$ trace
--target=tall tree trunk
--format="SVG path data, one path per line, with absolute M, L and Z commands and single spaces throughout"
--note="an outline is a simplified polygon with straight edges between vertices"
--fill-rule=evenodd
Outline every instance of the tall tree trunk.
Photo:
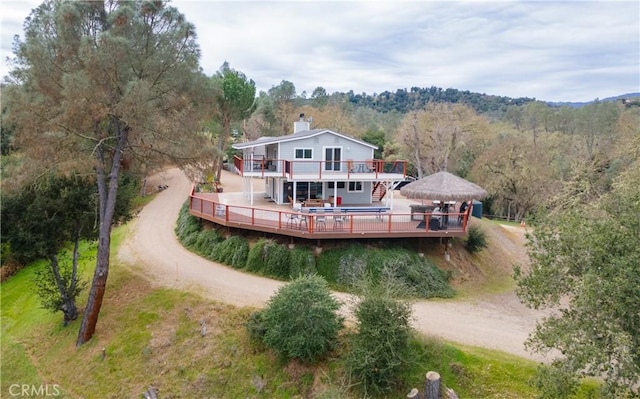
M 121 126 L 120 121 L 112 120 L 117 139 L 115 148 L 113 148 L 113 156 L 110 173 L 106 176 L 106 150 L 105 145 L 101 140 L 96 149 L 96 156 L 98 160 L 98 165 L 96 169 L 99 197 L 100 221 L 96 266 L 86 308 L 84 312 L 76 344 L 79 346 L 91 339 L 94 334 L 106 287 L 110 261 L 110 237 L 115 208 L 118 186 L 118 181 L 122 157 L 129 133 L 129 126 Z M 109 181 L 107 186 L 107 177 Z
M 227 116 L 223 116 L 222 130 L 219 136 L 218 143 L 218 156 L 215 167 L 215 181 L 220 182 L 223 165 L 225 150 L 227 138 L 230 134 L 230 120 Z
M 62 304 L 61 309 L 63 313 L 63 323 L 65 327 L 70 322 L 77 319 L 78 313 L 75 301 L 64 281 L 60 273 L 59 265 L 57 255 L 50 255 L 50 266 L 52 270 L 56 284 L 62 300 Z
M 418 130 L 416 125 L 417 123 L 417 117 L 414 113 L 414 122 L 411 127 L 413 132 L 415 146 L 414 151 L 414 156 L 416 164 L 415 165 L 417 170 L 418 178 L 423 178 L 422 156 L 420 150 L 421 144 Z

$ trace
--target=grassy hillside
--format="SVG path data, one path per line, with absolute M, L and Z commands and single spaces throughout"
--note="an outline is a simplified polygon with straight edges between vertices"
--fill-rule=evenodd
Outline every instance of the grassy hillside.
M 30 280 L 38 263 L 25 268 L 1 285 L 2 331 L 2 370 L 1 396 L 8 397 L 14 384 L 55 387 L 61 391 L 60 397 L 81 398 L 138 398 L 151 386 L 157 388 L 160 398 L 189 398 L 200 397 L 223 398 L 312 398 L 339 398 L 362 397 L 344 372 L 339 350 L 317 365 L 307 366 L 295 362 L 284 364 L 268 351 L 251 342 L 243 326 L 253 309 L 238 308 L 207 300 L 192 294 L 168 289 L 153 287 L 146 281 L 114 262 L 96 335 L 90 342 L 79 348 L 75 347 L 79 320 L 63 329 L 60 316 L 43 311 L 30 289 Z M 404 381 L 390 397 L 404 397 L 411 387 L 421 387 L 425 372 L 433 369 L 440 372 L 446 385 L 452 387 L 462 398 L 535 398 L 535 392 L 528 384 L 537 366 L 532 362 L 486 350 L 452 345 L 434 340 L 417 337 L 412 340 L 413 351 L 412 366 L 402 377 Z M 120 228 L 115 235 L 115 246 L 127 232 Z M 91 274 L 92 264 L 84 264 L 83 273 L 87 278 Z M 200 324 L 204 321 L 208 333 L 202 337 Z

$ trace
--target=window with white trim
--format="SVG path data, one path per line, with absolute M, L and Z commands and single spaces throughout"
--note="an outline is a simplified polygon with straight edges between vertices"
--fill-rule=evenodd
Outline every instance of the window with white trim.
M 359 181 L 350 181 L 348 187 L 347 191 L 350 192 L 362 192 L 363 190 L 363 183 Z
M 296 148 L 295 151 L 295 156 L 294 154 L 295 159 L 313 159 L 313 150 L 310 148 Z

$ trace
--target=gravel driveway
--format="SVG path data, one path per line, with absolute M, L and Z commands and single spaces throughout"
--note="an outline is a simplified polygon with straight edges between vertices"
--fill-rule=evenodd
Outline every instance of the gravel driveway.
M 174 230 L 178 212 L 187 198 L 190 183 L 179 169 L 170 169 L 160 174 L 157 178 L 168 187 L 143 209 L 136 220 L 131 223 L 131 232 L 121 247 L 118 256 L 132 270 L 142 275 L 156 285 L 191 291 L 216 300 L 239 306 L 261 307 L 284 283 L 266 278 L 250 275 L 202 258 L 183 248 L 176 238 Z M 540 361 L 549 360 L 525 351 L 523 344 L 529 333 L 534 329 L 536 320 L 544 315 L 523 306 L 514 293 L 505 293 L 467 300 L 439 300 L 421 301 L 414 304 L 414 327 L 420 332 L 463 344 L 499 350 L 512 354 Z M 241 179 L 228 173 L 223 176 L 224 192 L 241 190 Z M 336 297 L 348 304 L 350 298 L 347 294 L 335 293 Z M 347 314 L 347 306 L 342 311 Z

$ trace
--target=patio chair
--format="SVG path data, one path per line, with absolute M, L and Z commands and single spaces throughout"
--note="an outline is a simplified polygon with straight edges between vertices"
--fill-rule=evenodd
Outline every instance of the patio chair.
M 333 229 L 336 230 L 342 230 L 344 226 L 344 222 L 345 220 L 342 214 L 341 213 L 340 209 L 334 207 L 333 212 Z
M 315 219 L 316 230 L 326 230 L 326 216 L 324 216 L 325 212 L 323 208 L 318 208 L 317 213 L 317 215 Z
M 301 209 L 301 211 L 299 223 L 299 228 L 302 229 L 304 224 L 304 226 L 307 230 L 308 228 L 308 220 L 309 210 L 307 209 Z
M 368 172 L 373 172 L 375 171 L 375 167 L 376 165 L 375 160 L 371 159 L 367 159 L 366 162 L 366 167 Z
M 288 214 L 287 227 L 291 227 L 300 228 L 302 223 L 307 224 L 306 216 L 302 215 L 302 203 L 293 203 L 292 208 L 296 213 Z
M 294 213 L 288 213 L 287 216 L 287 228 L 298 228 L 299 226 L 299 219 L 298 214 Z

